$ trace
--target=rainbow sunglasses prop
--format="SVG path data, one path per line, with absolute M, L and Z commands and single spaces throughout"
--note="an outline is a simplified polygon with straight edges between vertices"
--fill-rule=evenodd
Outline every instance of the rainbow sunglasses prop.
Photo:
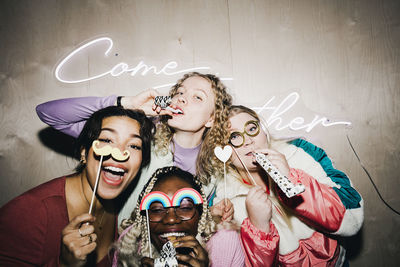
M 202 204 L 203 200 L 199 192 L 192 188 L 183 188 L 175 192 L 171 200 L 165 193 L 159 191 L 155 191 L 148 194 L 142 199 L 140 206 L 140 210 L 148 210 L 151 204 L 155 202 L 160 202 L 164 208 L 173 207 L 179 206 L 181 202 L 184 198 L 190 198 L 194 204 Z
M 202 204 L 203 200 L 199 192 L 192 188 L 183 188 L 175 192 L 171 200 L 165 193 L 159 191 L 155 191 L 151 192 L 144 197 L 143 198 L 139 207 L 141 211 L 145 210 L 146 214 L 148 234 L 148 239 L 150 244 L 149 247 L 149 254 L 152 258 L 151 238 L 150 233 L 149 220 L 148 211 L 152 203 L 156 202 L 160 202 L 164 208 L 173 207 L 179 206 L 184 198 L 190 198 L 194 204 Z

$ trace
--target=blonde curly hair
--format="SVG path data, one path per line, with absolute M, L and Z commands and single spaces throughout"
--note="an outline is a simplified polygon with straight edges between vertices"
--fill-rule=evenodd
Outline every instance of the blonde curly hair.
M 228 121 L 229 109 L 232 104 L 232 98 L 224 85 L 217 76 L 210 74 L 203 74 L 195 72 L 191 72 L 184 75 L 171 89 L 169 93 L 171 97 L 175 95 L 178 89 L 187 78 L 194 77 L 200 77 L 205 79 L 210 82 L 215 97 L 214 118 L 213 126 L 205 130 L 202 137 L 203 141 L 198 156 L 196 163 L 196 167 L 197 175 L 201 182 L 206 185 L 209 183 L 212 175 L 219 177 L 223 175 L 223 163 L 216 158 L 214 154 L 214 150 L 215 146 L 222 146 L 226 145 L 229 138 L 228 126 Z M 170 144 L 171 143 L 174 131 L 167 123 L 168 117 L 163 117 L 157 127 L 155 142 L 156 152 L 164 155 L 168 153 Z
M 197 234 L 196 238 L 204 247 L 206 242 L 210 239 L 212 235 L 216 230 L 216 225 L 212 218 L 211 214 L 208 207 L 206 196 L 203 189 L 202 183 L 191 174 L 177 167 L 170 166 L 157 169 L 143 189 L 138 199 L 137 204 L 129 219 L 122 220 L 119 230 L 120 235 L 126 228 L 130 227 L 120 241 L 115 246 L 118 253 L 118 266 L 140 266 L 140 259 L 145 256 L 150 257 L 149 252 L 149 247 L 150 243 L 148 239 L 148 234 L 146 218 L 142 215 L 139 207 L 143 197 L 150 193 L 157 182 L 175 176 L 180 178 L 191 184 L 193 188 L 197 190 L 201 194 L 203 201 L 201 215 L 198 224 Z M 152 245 L 153 256 L 159 256 L 157 251 Z

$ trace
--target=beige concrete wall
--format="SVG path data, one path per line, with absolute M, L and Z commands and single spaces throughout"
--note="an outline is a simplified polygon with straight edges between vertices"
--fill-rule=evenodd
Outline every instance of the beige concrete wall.
M 290 92 L 299 92 L 300 98 L 293 108 L 283 115 L 283 123 L 289 123 L 294 117 L 303 116 L 306 124 L 311 122 L 315 114 L 328 117 L 333 121 L 351 121 L 351 128 L 340 125 L 328 127 L 317 126 L 310 132 L 285 130 L 280 132 L 273 130 L 276 135 L 293 135 L 304 136 L 326 149 L 338 168 L 346 172 L 365 199 L 365 224 L 359 235 L 347 240 L 351 266 L 399 266 L 398 245 L 400 238 L 398 229 L 400 217 L 392 212 L 381 202 L 350 148 L 346 135 L 350 138 L 362 161 L 374 179 L 383 197 L 395 208 L 400 209 L 398 166 L 399 159 L 400 105 L 400 3 L 396 1 L 255 1 L 233 0 L 195 1 L 154 1 L 68 1 L 64 0 L 21 1 L 4 1 L 0 3 L 0 166 L 1 187 L 0 206 L 21 193 L 45 181 L 71 172 L 76 162 L 68 156 L 71 140 L 48 129 L 35 115 L 35 106 L 45 101 L 65 97 L 114 94 L 123 95 L 135 94 L 143 89 L 176 81 L 181 75 L 130 75 L 126 73 L 117 77 L 107 76 L 91 81 L 73 84 L 62 83 L 54 77 L 56 65 L 67 55 L 81 45 L 98 37 L 109 37 L 115 42 L 108 58 L 103 57 L 105 42 L 85 52 L 64 71 L 65 78 L 84 77 L 109 70 L 119 62 L 125 62 L 132 68 L 141 60 L 160 69 L 172 59 L 178 63 L 176 70 L 205 66 L 211 67 L 209 71 L 234 80 L 226 82 L 235 97 L 235 102 L 255 107 L 264 105 L 272 96 L 276 96 L 269 106 L 277 106 Z M 267 120 L 270 113 L 263 111 L 263 115 Z

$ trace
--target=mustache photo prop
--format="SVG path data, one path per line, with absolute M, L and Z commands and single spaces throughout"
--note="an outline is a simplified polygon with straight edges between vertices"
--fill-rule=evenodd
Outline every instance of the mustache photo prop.
M 126 150 L 122 153 L 118 148 L 114 147 L 109 146 L 111 145 L 106 145 L 100 148 L 98 147 L 100 142 L 99 140 L 94 140 L 92 144 L 92 148 L 95 154 L 100 157 L 99 165 L 97 173 L 94 187 L 90 205 L 89 210 L 89 214 L 91 214 L 93 207 L 94 200 L 98 185 L 101 168 L 104 156 L 107 156 L 111 155 L 111 157 L 118 161 L 124 161 L 128 159 L 130 155 L 130 152 Z

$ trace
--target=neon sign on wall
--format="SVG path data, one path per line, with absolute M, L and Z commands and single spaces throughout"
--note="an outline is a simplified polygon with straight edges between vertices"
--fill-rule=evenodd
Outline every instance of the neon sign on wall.
M 134 67 L 130 67 L 127 63 L 121 62 L 115 65 L 109 70 L 105 72 L 101 73 L 82 79 L 67 79 L 62 76 L 63 68 L 70 62 L 73 57 L 79 56 L 79 53 L 86 49 L 90 49 L 93 45 L 104 42 L 108 44 L 108 46 L 104 53 L 104 56 L 107 57 L 110 53 L 113 46 L 113 42 L 111 38 L 107 37 L 103 37 L 91 41 L 83 45 L 76 49 L 64 58 L 58 65 L 55 70 L 55 78 L 61 82 L 73 84 L 85 82 L 97 79 L 109 75 L 113 77 L 119 76 L 125 73 L 129 73 L 131 77 L 139 74 L 143 76 L 147 75 L 149 72 L 158 75 L 165 75 L 170 76 L 193 71 L 205 70 L 209 70 L 211 67 L 197 67 L 185 69 L 174 71 L 173 70 L 177 69 L 178 65 L 177 61 L 172 61 L 168 62 L 159 70 L 154 66 L 150 66 L 141 61 Z M 164 87 L 168 85 L 163 85 L 161 86 L 155 86 L 158 88 Z
M 281 131 L 287 128 L 294 131 L 305 130 L 303 131 L 309 132 L 316 126 L 320 124 L 325 127 L 337 125 L 343 125 L 347 126 L 351 125 L 351 122 L 345 121 L 331 121 L 327 118 L 316 114 L 310 123 L 305 123 L 305 117 L 297 116 L 289 121 L 289 123 L 284 123 L 282 116 L 286 113 L 290 111 L 298 101 L 300 96 L 297 92 L 292 92 L 283 100 L 277 106 L 272 106 L 273 101 L 275 100 L 275 95 L 261 107 L 253 107 L 252 109 L 256 111 L 259 115 L 264 111 L 269 111 L 272 113 L 270 115 L 266 120 L 268 128 L 275 124 L 274 130 Z
M 142 60 L 136 66 L 130 67 L 126 62 L 119 62 L 107 71 L 100 73 L 81 79 L 68 79 L 63 76 L 63 70 L 74 57 L 79 57 L 83 50 L 89 51 L 95 44 L 106 43 L 107 48 L 102 56 L 107 57 L 114 46 L 111 38 L 107 37 L 102 37 L 93 40 L 79 47 L 65 57 L 57 66 L 55 70 L 55 75 L 56 79 L 63 83 L 73 84 L 86 82 L 101 78 L 106 76 L 117 77 L 127 73 L 131 76 L 139 74 L 144 76 L 150 73 L 157 75 L 165 75 L 170 76 L 193 71 L 210 70 L 211 68 L 207 66 L 190 68 L 177 70 L 179 64 L 175 61 L 167 62 L 162 68 L 158 69 L 154 66 L 145 64 Z M 268 126 L 275 125 L 275 130 L 280 131 L 287 129 L 297 131 L 302 130 L 309 132 L 319 124 L 325 127 L 337 125 L 351 125 L 351 123 L 346 121 L 331 121 L 325 117 L 321 117 L 318 115 L 314 115 L 314 119 L 309 123 L 305 123 L 305 118 L 300 116 L 290 119 L 288 123 L 284 123 L 283 115 L 293 108 L 299 98 L 299 93 L 293 92 L 288 95 L 280 104 L 274 106 L 270 106 L 275 99 L 275 95 L 261 107 L 252 107 L 260 116 L 263 111 L 270 111 L 271 113 L 266 121 Z M 154 86 L 152 87 L 156 89 L 174 85 L 173 83 Z M 221 78 L 221 80 L 232 80 L 232 78 Z

